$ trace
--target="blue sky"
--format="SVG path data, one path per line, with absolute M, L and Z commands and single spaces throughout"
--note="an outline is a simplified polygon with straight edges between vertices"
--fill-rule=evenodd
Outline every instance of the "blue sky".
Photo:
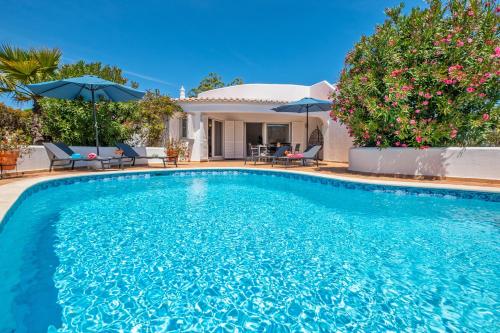
M 312 84 L 321 80 L 335 82 L 342 67 L 344 56 L 360 38 L 364 34 L 371 34 L 376 24 L 384 21 L 383 9 L 398 4 L 402 0 L 309 0 L 305 1 L 259 0 L 246 1 L 232 0 L 134 1 L 80 1 L 2 0 L 3 15 L 0 24 L 0 42 L 23 47 L 58 47 L 63 51 L 63 62 L 73 62 L 80 59 L 88 61 L 99 61 L 122 68 L 129 79 L 139 82 L 141 89 L 157 88 L 176 98 L 181 84 L 188 90 L 193 87 L 209 72 L 218 72 L 226 82 L 240 76 L 247 83 L 279 83 Z M 424 0 L 406 0 L 406 9 L 416 6 L 425 7 Z M 0 97 L 0 101 L 13 105 L 8 99 Z

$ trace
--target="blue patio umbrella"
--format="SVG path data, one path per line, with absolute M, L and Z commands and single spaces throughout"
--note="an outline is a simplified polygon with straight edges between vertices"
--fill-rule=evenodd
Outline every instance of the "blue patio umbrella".
M 79 77 L 71 78 L 28 85 L 27 86 L 32 92 L 38 95 L 48 97 L 71 100 L 81 98 L 92 102 L 97 154 L 99 154 L 99 139 L 96 112 L 96 107 L 95 102 L 103 99 L 115 102 L 123 102 L 140 99 L 144 96 L 144 92 L 121 85 L 114 82 L 108 81 L 93 75 L 87 75 Z
M 332 102 L 328 100 L 324 100 L 307 97 L 297 101 L 282 105 L 272 109 L 277 112 L 302 113 L 306 113 L 306 141 L 308 144 L 308 116 L 309 112 L 330 111 L 332 106 Z

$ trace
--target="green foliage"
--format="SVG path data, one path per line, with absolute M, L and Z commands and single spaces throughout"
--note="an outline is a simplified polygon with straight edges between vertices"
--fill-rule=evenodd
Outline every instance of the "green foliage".
M 40 101 L 43 111 L 43 132 L 47 138 L 53 141 L 62 141 L 69 145 L 91 146 L 95 145 L 95 140 L 93 116 L 91 103 L 83 101 L 77 101 L 61 100 L 49 98 L 45 98 Z M 97 118 L 99 129 L 99 136 L 100 144 L 104 146 L 127 140 L 133 135 L 135 128 L 135 123 L 139 117 L 138 114 L 138 106 L 136 102 L 118 103 L 108 102 L 102 101 L 97 104 Z
M 210 72 L 208 76 L 202 79 L 197 87 L 190 90 L 188 94 L 189 97 L 197 97 L 199 93 L 210 90 L 220 88 L 227 86 L 230 86 L 243 84 L 243 80 L 240 78 L 236 78 L 227 85 L 223 82 L 222 77 L 216 73 Z
M 43 112 L 43 133 L 46 138 L 55 141 L 62 141 L 71 145 L 95 145 L 95 139 L 92 106 L 89 102 L 77 100 L 66 100 L 43 98 L 40 102 Z M 97 105 L 97 117 L 99 129 L 99 139 L 101 145 L 113 145 L 117 142 L 129 140 L 136 130 L 138 122 L 145 122 L 141 117 L 137 102 L 116 103 L 101 101 Z M 73 64 L 64 64 L 56 74 L 56 79 L 61 79 L 86 75 L 94 75 L 123 85 L 128 82 L 120 68 L 114 66 L 104 65 L 99 62 L 89 63 L 79 61 Z
M 168 136 L 166 125 L 168 121 L 175 113 L 184 111 L 176 102 L 166 95 L 162 95 L 157 91 L 147 91 L 144 97 L 139 103 L 140 118 L 139 119 L 138 127 L 141 128 L 146 140 L 149 145 L 160 145 L 162 140 L 167 138 Z
M 12 131 L 21 130 L 24 134 L 29 135 L 31 123 L 31 112 L 12 108 L 7 106 L 0 102 L 0 130 L 7 131 Z
M 31 138 L 29 135 L 30 131 L 31 115 L 30 111 L 24 111 L 8 107 L 4 104 L 0 102 L 0 151 L 9 150 L 20 150 L 31 143 Z
M 444 4 L 437 0 L 431 0 L 427 9 L 413 9 L 409 15 L 403 15 L 401 6 L 386 11 L 388 18 L 383 25 L 377 27 L 372 36 L 362 38 L 347 56 L 334 99 L 333 118 L 338 119 L 347 126 L 357 145 L 386 147 L 393 146 L 410 147 L 499 144 L 500 138 L 499 128 L 500 116 L 498 101 L 500 96 L 499 79 L 500 42 L 498 32 L 499 16 L 496 2 L 452 0 Z
M 7 45 L 0 45 L 0 94 L 5 94 L 10 95 L 17 101 L 23 102 L 31 100 L 33 102 L 31 136 L 35 142 L 39 142 L 43 140 L 41 132 L 40 115 L 41 111 L 37 102 L 40 97 L 32 93 L 25 85 L 35 83 L 46 81 L 52 79 L 58 67 L 61 56 L 60 50 L 43 48 L 41 49 L 29 49 L 27 50 Z
M 119 68 L 115 66 L 104 65 L 100 62 L 86 63 L 82 60 L 72 64 L 65 64 L 60 67 L 55 78 L 56 80 L 87 75 L 94 75 L 104 79 L 110 81 L 125 85 L 128 81 L 123 75 L 123 71 Z

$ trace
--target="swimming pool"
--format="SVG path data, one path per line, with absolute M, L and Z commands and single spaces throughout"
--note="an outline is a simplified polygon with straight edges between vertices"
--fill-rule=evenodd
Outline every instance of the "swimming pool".
M 282 172 L 238 170 L 199 170 L 72 178 L 39 184 L 27 191 L 9 214 L 0 232 L 0 331 L 33 332 L 70 332 L 113 331 L 138 332 L 219 330 L 224 331 L 404 331 L 499 331 L 500 267 L 500 198 L 498 194 L 404 188 L 359 184 Z

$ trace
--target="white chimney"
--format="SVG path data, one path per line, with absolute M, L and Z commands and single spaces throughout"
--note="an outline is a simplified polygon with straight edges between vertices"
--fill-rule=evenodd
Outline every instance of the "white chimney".
M 185 88 L 182 86 L 181 85 L 180 92 L 180 99 L 185 99 Z

